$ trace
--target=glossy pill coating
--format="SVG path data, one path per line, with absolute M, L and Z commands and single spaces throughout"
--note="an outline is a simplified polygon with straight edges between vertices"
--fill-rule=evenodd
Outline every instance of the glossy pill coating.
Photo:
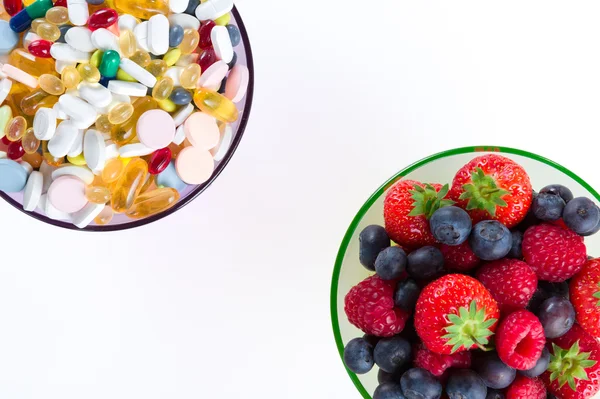
M 36 18 L 38 19 L 34 19 L 31 23 L 31 30 L 35 32 L 36 32 L 38 27 L 42 24 L 48 22 L 44 19 L 46 18 Z
M 47 40 L 53 42 L 57 40 L 60 36 L 60 31 L 56 25 L 46 22 L 44 22 L 38 26 L 36 32 L 41 39 Z
M 167 210 L 176 204 L 180 197 L 178 191 L 172 188 L 160 188 L 140 195 L 134 202 L 131 208 L 127 210 L 126 215 L 131 218 L 136 219 L 143 218 L 158 214 Z
M 99 132 L 104 133 L 110 133 L 115 125 L 111 124 L 108 118 L 108 115 L 100 115 L 97 119 L 95 123 L 95 127 Z
M 137 45 L 135 37 L 133 33 L 129 30 L 125 30 L 120 33 L 119 40 L 119 46 L 122 56 L 128 58 L 134 54 L 137 49 Z
M 125 168 L 124 172 L 114 185 L 113 194 L 111 200 L 111 206 L 115 212 L 124 212 L 132 206 L 146 180 L 148 169 L 147 163 L 143 159 L 135 158 L 130 161 Z
M 155 181 L 157 186 L 170 187 L 180 191 L 180 192 L 186 188 L 187 184 L 181 179 L 177 173 L 175 165 L 175 160 L 172 160 L 164 171 L 157 175 Z
M 169 97 L 176 105 L 186 105 L 192 102 L 193 97 L 191 93 L 183 87 L 180 87 L 173 90 Z
M 198 46 L 200 36 L 199 35 L 198 31 L 190 28 L 184 30 L 184 36 L 179 48 L 183 54 L 190 54 L 195 51 Z
M 63 84 L 67 90 L 70 89 L 76 88 L 81 81 L 81 77 L 79 71 L 75 67 L 71 66 L 67 66 L 62 72 L 61 77 Z
M 114 182 L 118 180 L 122 174 L 125 168 L 124 162 L 119 158 L 115 158 L 108 160 L 102 172 L 102 179 L 105 183 L 109 184 Z
M 94 219 L 94 222 L 98 225 L 104 225 L 108 224 L 112 221 L 114 214 L 114 212 L 111 207 L 107 205 L 103 209 Z
M 39 108 L 52 108 L 58 101 L 58 97 L 51 95 L 40 89 L 31 92 L 22 98 L 20 102 L 20 107 L 23 113 L 28 116 L 34 116 Z
M 199 30 L 199 48 L 203 49 L 207 49 L 212 47 L 211 33 L 212 29 L 216 26 L 215 21 L 209 20 L 202 24 Z
M 101 77 L 101 74 L 98 68 L 90 64 L 79 64 L 77 67 L 77 72 L 78 70 L 81 80 L 90 83 L 98 83 Z
M 128 143 L 137 136 L 137 123 L 141 115 L 150 110 L 158 109 L 158 102 L 151 97 L 147 96 L 139 98 L 133 103 L 134 109 L 134 115 L 124 124 L 115 128 L 111 133 L 111 139 L 120 146 Z
M 110 8 L 105 8 L 99 10 L 95 12 L 89 17 L 87 26 L 92 32 L 101 28 L 108 28 L 115 24 L 118 20 L 118 12 Z
M 85 189 L 85 193 L 86 199 L 90 202 L 97 204 L 105 204 L 110 201 L 111 197 L 111 192 L 107 187 L 99 186 L 87 186 Z
M 20 140 L 24 135 L 27 128 L 27 122 L 23 116 L 16 116 L 9 121 L 6 125 L 4 130 L 5 138 L 10 141 L 13 142 Z
M 193 99 L 195 104 L 201 111 L 210 115 L 222 122 L 231 123 L 238 119 L 238 111 L 234 103 L 229 99 L 213 90 L 205 88 L 200 88 L 195 92 Z
M 168 66 L 174 66 L 177 62 L 181 56 L 181 50 L 177 48 L 174 48 L 170 50 L 163 56 L 163 59 L 167 65 Z
M 100 50 L 96 50 L 92 55 L 90 58 L 89 63 L 97 68 L 99 67 L 102 59 L 103 53 L 104 52 Z
M 22 157 L 25 153 L 21 142 L 20 140 L 18 141 L 14 141 L 9 144 L 6 153 L 7 151 L 7 157 L 12 160 L 16 160 Z
M 13 16 L 17 14 L 18 12 L 22 10 L 23 6 L 21 0 L 4 0 L 3 4 L 5 11 L 9 14 L 7 15 Z
M 112 124 L 117 125 L 124 123 L 129 120 L 132 116 L 134 112 L 134 109 L 131 103 L 120 103 L 113 107 L 110 111 L 108 115 L 109 122 Z
M 108 78 L 112 78 L 116 77 L 117 72 L 119 68 L 120 60 L 120 55 L 116 51 L 112 50 L 108 50 L 103 54 L 101 63 L 98 69 L 101 75 Z
M 150 62 L 146 68 L 146 70 L 152 74 L 153 76 L 158 77 L 162 76 L 166 72 L 168 67 L 166 63 L 166 62 L 161 59 L 155 59 Z
M 152 96 L 155 100 L 160 101 L 167 99 L 173 90 L 174 86 L 173 80 L 169 77 L 163 76 L 157 80 L 157 82 L 152 91 Z
M 39 82 L 40 88 L 49 94 L 58 96 L 65 92 L 65 86 L 61 80 L 57 77 L 53 75 L 48 74 L 44 74 L 39 77 Z
M 238 45 L 241 41 L 241 34 L 238 27 L 230 24 L 226 26 L 226 27 L 228 31 L 233 48 L 234 47 Z
M 146 67 L 150 64 L 151 60 L 151 58 L 148 52 L 141 49 L 137 49 L 134 53 L 129 59 L 139 65 L 145 68 Z
M 9 26 L 12 31 L 16 33 L 20 33 L 25 31 L 31 26 L 32 19 L 25 10 L 22 10 L 12 17 L 9 22 Z
M 33 127 L 26 130 L 26 131 L 21 141 L 24 150 L 26 154 L 32 154 L 37 153 L 40 146 L 40 140 L 35 137 L 34 131 Z
M 155 175 L 160 173 L 166 169 L 170 162 L 172 157 L 172 151 L 167 147 L 158 150 L 151 154 L 148 164 L 148 169 L 149 173 Z
M 183 88 L 190 89 L 195 89 L 199 78 L 201 74 L 201 69 L 199 65 L 195 63 L 185 66 L 181 73 L 180 78 L 180 83 Z
M 179 25 L 175 24 L 170 26 L 169 33 L 169 46 L 173 48 L 179 46 L 183 40 L 184 34 L 184 29 Z
M 131 15 L 139 19 L 148 20 L 154 15 L 159 14 L 168 15 L 170 11 L 169 8 L 168 1 L 162 0 L 114 0 L 115 8 L 122 13 Z
M 47 11 L 45 15 L 45 19 L 49 22 L 55 25 L 62 25 L 68 22 L 68 11 L 66 7 L 59 6 L 55 6 Z
M 215 53 L 214 49 L 210 48 L 205 50 L 200 54 L 198 59 L 197 62 L 200 66 L 202 71 L 206 70 L 217 61 L 217 57 Z
M 50 51 L 51 45 L 52 47 L 52 42 L 43 39 L 41 40 L 37 40 L 30 43 L 28 47 L 29 52 L 36 57 L 45 58 L 51 58 Z

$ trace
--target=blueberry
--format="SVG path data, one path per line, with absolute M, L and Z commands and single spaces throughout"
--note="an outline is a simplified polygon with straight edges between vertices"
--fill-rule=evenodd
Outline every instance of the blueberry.
M 504 257 L 510 252 L 512 245 L 512 236 L 508 228 L 498 221 L 492 220 L 486 220 L 480 222 L 475 225 L 469 239 L 470 246 L 475 255 L 481 259 L 490 261 L 500 259 Z M 410 256 L 409 258 L 409 266 L 410 264 Z
M 375 225 L 371 225 L 364 228 L 359 235 L 359 259 L 362 265 L 369 270 L 375 271 L 375 261 L 379 253 L 384 249 L 390 246 L 390 240 L 385 230 L 382 226 Z
M 417 301 L 420 293 L 420 288 L 413 279 L 408 279 L 398 283 L 394 294 L 394 298 L 395 306 L 410 312 L 414 310 Z
M 180 45 L 183 40 L 184 34 L 184 30 L 182 26 L 174 24 L 170 27 L 169 32 L 169 47 L 176 47 Z
M 523 220 L 516 228 L 520 231 L 524 232 L 530 227 L 538 224 L 541 222 L 535 215 L 533 211 L 532 207 L 530 207 L 528 212 Z M 538 194 L 534 191 L 532 195 L 532 204 L 536 198 Z
M 408 256 L 408 262 L 407 271 L 410 276 L 416 279 L 427 279 L 435 276 L 443 270 L 444 262 L 444 256 L 438 248 L 431 246 L 424 246 L 412 252 Z
M 544 329 L 545 336 L 552 339 L 557 338 L 567 333 L 574 324 L 576 315 L 572 304 L 568 299 L 560 297 L 551 297 L 543 302 L 538 313 L 538 317 Z
M 397 384 L 399 384 L 401 375 L 402 375 L 402 372 L 392 373 L 388 373 L 384 371 L 381 369 L 379 369 L 377 377 L 379 384 L 383 384 L 389 382 Z
M 488 389 L 486 399 L 505 399 L 505 397 L 503 393 L 499 391 L 492 389 Z
M 374 347 L 375 347 L 377 343 L 380 339 L 381 338 L 373 335 L 365 334 L 364 334 L 362 338 Z
M 482 379 L 473 370 L 463 369 L 453 370 L 450 374 L 446 387 L 446 393 L 450 399 L 486 399 L 487 392 L 487 388 Z
M 234 47 L 236 47 L 241 41 L 241 34 L 238 27 L 234 25 L 230 24 L 229 24 L 225 27 L 228 31 L 233 48 Z
M 563 214 L 563 219 L 568 228 L 578 234 L 584 234 L 592 232 L 597 226 L 600 221 L 600 210 L 591 199 L 583 197 L 577 197 L 570 201 L 564 209 Z
M 189 0 L 188 6 L 184 12 L 185 13 L 190 15 L 195 16 L 195 12 L 197 7 L 200 3 L 200 0 Z
M 346 367 L 357 374 L 364 374 L 370 371 L 373 367 L 374 363 L 373 346 L 362 338 L 356 338 L 348 342 L 348 343 L 344 349 L 344 354 L 343 356 Z
M 404 373 L 401 379 L 401 383 L 402 391 L 407 398 L 430 399 L 439 399 L 442 392 L 442 385 L 429 371 L 419 368 L 413 368 Z
M 599 221 L 597 225 L 591 231 L 581 234 L 583 236 L 590 236 L 595 234 L 599 232 L 597 231 L 600 231 L 600 218 Z
M 539 193 L 547 193 L 560 196 L 566 204 L 573 199 L 573 194 L 570 189 L 562 185 L 558 184 L 552 184 L 554 185 L 549 185 L 541 189 Z
M 529 310 L 535 314 L 538 314 L 540 308 L 543 302 L 547 299 L 554 296 L 560 296 L 558 297 L 568 298 L 569 291 L 568 282 L 563 282 L 553 283 L 540 280 L 536 291 L 530 301 L 527 307 Z
M 523 232 L 517 230 L 511 231 L 512 241 L 511 248 L 506 257 L 517 259 L 523 259 L 522 248 Z
M 514 380 L 516 376 L 516 370 L 503 363 L 495 352 L 487 352 L 473 357 L 473 368 L 479 375 L 487 387 L 495 389 L 503 389 L 508 387 Z
M 549 365 L 550 359 L 550 354 L 547 348 L 544 348 L 541 356 L 534 367 L 528 370 L 523 370 L 519 371 L 519 373 L 528 377 L 533 378 L 537 377 L 544 373 Z
M 399 336 L 388 338 L 382 338 L 375 347 L 374 354 L 375 363 L 386 372 L 390 373 L 394 373 L 411 360 L 411 347 L 410 342 Z
M 399 383 L 387 382 L 378 386 L 374 392 L 373 399 L 406 399 L 402 392 L 402 389 Z
M 434 237 L 441 243 L 449 245 L 461 245 L 468 237 L 472 228 L 472 223 L 469 214 L 464 210 L 455 206 L 446 206 L 448 207 L 443 207 L 434 212 L 430 219 L 430 229 Z
M 560 196 L 549 193 L 540 193 L 533 201 L 531 206 L 534 214 L 538 219 L 545 221 L 554 221 L 560 219 L 562 216 L 563 210 L 566 204 L 564 200 Z
M 397 246 L 394 246 L 383 249 L 378 255 L 375 261 L 375 271 L 383 280 L 391 280 L 400 278 L 406 269 L 407 257 L 403 249 Z

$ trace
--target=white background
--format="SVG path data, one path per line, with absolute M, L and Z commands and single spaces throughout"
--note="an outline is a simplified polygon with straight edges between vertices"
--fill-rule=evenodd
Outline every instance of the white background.
M 391 174 L 426 155 L 457 146 L 484 144 L 512 146 L 536 152 L 565 165 L 598 189 L 598 153 L 593 143 L 600 127 L 600 5 L 594 2 L 517 1 L 487 2 L 326 0 L 322 1 L 244 0 L 237 4 L 249 31 L 256 63 L 256 89 L 251 121 L 237 153 L 219 179 L 200 198 L 176 214 L 146 227 L 120 233 L 94 234 L 64 231 L 36 221 L 0 202 L 0 398 L 114 399 L 195 398 L 359 398 L 342 365 L 335 347 L 329 318 L 329 288 L 334 258 L 343 234 L 362 202 Z

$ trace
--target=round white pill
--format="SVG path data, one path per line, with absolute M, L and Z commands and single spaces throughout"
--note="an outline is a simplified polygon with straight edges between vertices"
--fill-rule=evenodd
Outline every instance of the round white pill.
M 85 52 L 91 52 L 97 49 L 97 48 L 92 41 L 92 32 L 88 28 L 84 27 L 76 27 L 78 26 L 70 28 L 65 35 L 65 39 L 66 43 L 77 50 Z
M 56 129 L 56 124 L 57 118 L 56 111 L 52 108 L 47 108 L 43 107 L 38 109 L 35 115 L 33 123 L 34 133 L 35 137 L 40 140 L 50 140 L 54 136 Z

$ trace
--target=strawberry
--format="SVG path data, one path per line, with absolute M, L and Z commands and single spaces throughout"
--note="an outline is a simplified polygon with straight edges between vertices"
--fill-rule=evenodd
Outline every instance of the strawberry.
M 401 180 L 395 184 L 387 191 L 384 203 L 384 217 L 386 230 L 391 239 L 400 245 L 412 249 L 435 244 L 435 239 L 430 231 L 428 220 L 435 211 L 441 207 L 453 204 L 453 202 L 445 199 L 449 190 L 447 185 L 443 187 L 439 184 L 425 184 L 412 180 Z
M 584 331 L 579 325 L 575 324 L 566 334 L 553 340 L 550 349 L 551 357 L 548 369 L 541 377 L 551 393 L 562 399 L 585 399 L 592 398 L 600 389 L 600 345 L 596 339 Z
M 482 284 L 487 288 L 498 303 L 499 307 L 502 312 L 509 312 L 526 307 L 535 292 L 537 288 L 537 277 L 534 271 L 524 262 L 514 259 L 503 259 L 486 264 L 477 271 L 477 277 Z
M 508 158 L 493 153 L 475 158 L 461 168 L 455 176 L 448 197 L 469 213 L 475 224 L 483 220 L 492 219 L 498 220 L 509 228 L 514 227 L 524 219 L 531 205 L 533 192 L 529 176 L 520 165 Z
M 454 270 L 464 272 L 471 270 L 479 266 L 481 261 L 473 252 L 468 241 L 468 240 L 459 245 L 453 246 L 446 245 L 444 244 L 440 245 L 440 250 L 444 257 L 444 265 L 446 269 Z
M 580 236 L 573 232 L 551 224 L 543 224 L 530 227 L 524 234 L 522 245 L 523 255 L 526 262 L 536 273 L 539 279 L 552 282 L 561 282 L 567 280 L 581 270 L 587 258 L 586 252 L 587 252 L 583 237 Z
M 490 293 L 479 281 L 469 276 L 458 274 L 449 274 L 438 279 L 428 285 L 422 290 L 416 305 L 414 321 L 416 331 L 426 347 L 431 351 L 442 354 L 449 354 L 468 350 L 486 345 L 496 328 L 499 312 L 497 304 Z
M 449 368 L 471 368 L 471 352 L 460 352 L 449 355 L 445 355 L 432 352 L 422 345 L 419 345 L 414 351 L 414 366 L 425 369 L 437 377 L 441 377 Z
M 570 299 L 576 311 L 577 321 L 585 331 L 596 338 L 600 338 L 600 259 L 592 259 L 585 263 L 582 270 L 571 279 L 569 289 L 570 295 Z
M 546 389 L 542 381 L 538 378 L 531 378 L 518 374 L 515 380 L 508 389 L 506 393 L 506 399 L 546 399 Z
M 499 357 L 507 366 L 520 370 L 528 370 L 534 367 L 541 356 L 546 340 L 544 334 L 544 330 L 540 321 L 534 314 L 526 310 L 520 310 L 510 314 L 509 316 L 503 319 L 498 327 L 495 338 L 496 349 Z

